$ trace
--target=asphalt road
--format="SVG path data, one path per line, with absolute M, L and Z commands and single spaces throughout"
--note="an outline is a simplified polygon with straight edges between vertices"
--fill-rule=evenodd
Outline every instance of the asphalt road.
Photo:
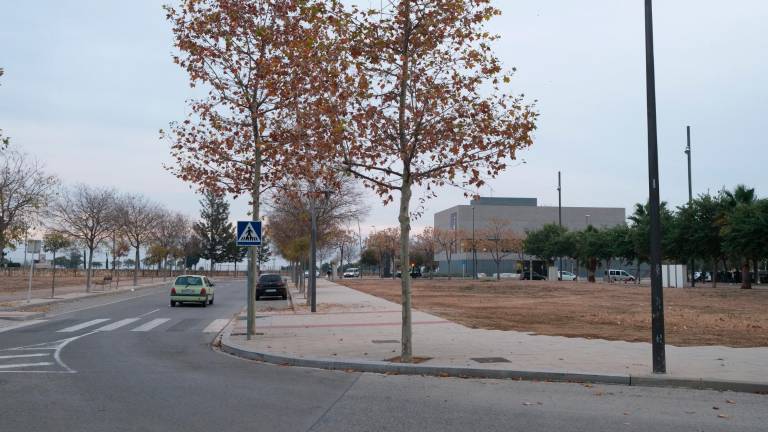
M 213 350 L 210 344 L 220 326 L 242 306 L 244 282 L 219 282 L 213 307 L 190 306 L 169 308 L 166 289 L 144 291 L 123 301 L 112 297 L 105 305 L 87 304 L 88 309 L 57 312 L 45 322 L 0 332 L 0 431 L 429 431 L 683 431 L 765 431 L 768 427 L 768 396 L 688 390 L 484 380 L 471 380 L 350 373 L 275 366 L 243 360 Z M 262 301 L 260 307 L 286 307 L 283 301 Z

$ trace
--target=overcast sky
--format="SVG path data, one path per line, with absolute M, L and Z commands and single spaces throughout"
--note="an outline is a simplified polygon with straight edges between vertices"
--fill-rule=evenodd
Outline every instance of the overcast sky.
M 197 217 L 197 196 L 162 167 L 171 162 L 167 144 L 158 140 L 158 130 L 185 116 L 185 99 L 192 95 L 184 72 L 171 62 L 172 38 L 159 1 L 141 0 L 3 1 L 0 7 L 0 65 L 6 72 L 0 87 L 0 125 L 14 146 L 36 156 L 67 183 L 81 182 L 144 194 L 170 207 Z M 631 207 L 647 198 L 643 0 L 498 0 L 504 15 L 494 20 L 490 29 L 502 36 L 497 52 L 507 67 L 518 67 L 514 90 L 536 100 L 541 114 L 534 146 L 520 155 L 528 163 L 512 168 L 481 191 L 481 195 L 538 197 L 540 204 L 557 204 L 556 171 L 564 172 L 563 205 Z M 661 198 L 676 206 L 687 200 L 685 126 L 692 125 L 694 192 L 700 193 L 744 183 L 756 187 L 760 196 L 768 195 L 768 166 L 766 130 L 768 114 L 768 4 L 765 0 L 708 1 L 702 0 L 655 1 L 655 29 Z M 413 224 L 416 228 L 430 223 L 434 212 L 466 201 L 458 190 L 447 190 L 426 205 L 424 217 Z M 362 223 L 364 231 L 396 224 L 397 205 L 384 208 L 371 196 L 372 215 Z M 245 218 L 246 201 L 233 203 L 233 218 Z

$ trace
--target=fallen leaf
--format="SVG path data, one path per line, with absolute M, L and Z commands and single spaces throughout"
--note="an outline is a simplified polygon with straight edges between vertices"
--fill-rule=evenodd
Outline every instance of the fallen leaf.
M 715 406 L 713 406 L 712 409 L 715 410 L 719 410 L 719 407 Z
M 732 400 L 726 400 L 726 403 L 731 404 L 736 404 L 736 402 Z
M 718 414 L 718 418 L 721 418 L 726 419 L 731 418 L 727 415 L 723 414 Z

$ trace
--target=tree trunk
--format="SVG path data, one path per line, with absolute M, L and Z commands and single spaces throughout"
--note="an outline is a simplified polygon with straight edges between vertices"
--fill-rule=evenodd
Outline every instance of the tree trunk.
M 91 274 L 92 264 L 93 252 L 94 248 L 89 248 L 89 252 L 88 256 L 86 274 L 86 292 L 90 292 L 91 290 Z
M 403 183 L 401 193 L 401 198 L 399 215 L 400 229 L 400 264 L 402 296 L 402 313 L 401 362 L 406 363 L 412 362 L 413 358 L 412 336 L 411 307 L 411 281 L 410 272 L 408 267 L 409 263 L 410 244 L 409 240 L 410 234 L 410 214 L 409 207 L 411 195 L 411 191 L 410 178 L 405 177 Z
M 750 272 L 750 266 L 748 258 L 742 265 L 742 280 L 741 289 L 752 289 L 752 282 Z
M 712 271 L 712 287 L 715 288 L 717 287 L 717 266 L 718 258 L 714 257 L 712 262 L 713 266 Z
M 133 277 L 133 286 L 137 286 L 138 284 L 138 277 L 140 269 L 140 243 L 138 242 L 136 243 L 135 252 L 134 274 Z
M 595 283 L 596 281 L 595 275 L 597 266 L 597 259 L 595 258 L 589 258 L 588 261 L 588 281 L 591 283 Z
M 495 260 L 496 266 L 496 272 L 497 280 L 500 280 L 500 260 Z

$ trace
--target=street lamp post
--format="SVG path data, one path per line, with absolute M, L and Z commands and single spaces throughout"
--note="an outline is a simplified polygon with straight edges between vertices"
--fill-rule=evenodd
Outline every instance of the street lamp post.
M 652 326 L 652 349 L 653 373 L 666 373 L 665 342 L 663 300 L 663 290 L 661 278 L 661 239 L 659 178 L 658 169 L 658 151 L 656 113 L 655 77 L 653 35 L 652 0 L 645 0 L 645 21 L 647 104 L 648 152 L 649 184 L 650 230 L 651 300 Z
M 590 219 L 591 215 L 587 214 L 588 215 L 585 215 L 586 222 L 587 228 L 590 224 Z
M 561 183 L 561 173 L 562 172 L 558 171 L 558 189 L 557 187 L 558 195 L 558 219 L 559 227 L 563 228 L 562 227 L 562 203 L 561 188 L 562 190 Z M 560 256 L 559 259 L 558 279 L 562 279 L 562 272 L 563 268 L 562 261 L 562 256 Z
M 690 126 L 686 126 L 687 146 L 685 150 L 685 153 L 687 156 L 688 180 L 689 206 L 691 205 L 693 200 L 692 189 L 691 159 L 691 143 Z M 695 288 L 695 261 L 693 257 L 691 257 L 691 286 Z

